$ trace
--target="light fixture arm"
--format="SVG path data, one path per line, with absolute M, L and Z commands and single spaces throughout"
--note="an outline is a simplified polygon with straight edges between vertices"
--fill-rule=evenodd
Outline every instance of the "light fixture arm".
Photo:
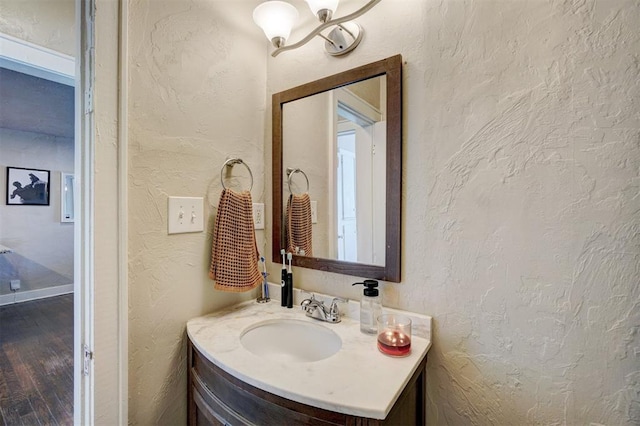
M 283 46 L 274 50 L 271 55 L 275 57 L 280 53 L 288 50 L 292 50 L 302 46 L 310 41 L 314 37 L 320 34 L 323 30 L 332 26 L 336 26 L 354 19 L 362 15 L 368 11 L 382 0 L 370 0 L 369 2 L 359 9 L 352 13 L 339 18 L 333 19 L 321 24 L 305 37 L 296 43 L 289 45 Z

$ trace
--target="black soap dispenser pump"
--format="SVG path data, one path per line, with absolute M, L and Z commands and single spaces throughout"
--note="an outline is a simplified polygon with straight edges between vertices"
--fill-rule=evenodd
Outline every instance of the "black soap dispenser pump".
M 374 280 L 364 280 L 364 282 L 353 283 L 353 286 L 358 285 L 363 285 L 365 288 L 360 304 L 360 331 L 366 334 L 377 334 L 377 319 L 382 313 L 382 308 L 381 297 L 378 288 L 378 281 Z

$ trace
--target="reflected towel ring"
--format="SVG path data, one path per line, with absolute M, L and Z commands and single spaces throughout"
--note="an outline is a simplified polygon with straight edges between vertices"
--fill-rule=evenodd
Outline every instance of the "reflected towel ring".
M 289 191 L 292 195 L 294 193 L 291 189 L 291 181 L 293 174 L 297 173 L 301 173 L 304 177 L 305 178 L 307 187 L 306 192 L 309 192 L 309 180 L 306 174 L 302 169 L 298 168 L 287 168 L 286 170 L 288 178 L 287 180 Z
M 241 164 L 245 166 L 249 173 L 251 180 L 249 191 L 252 191 L 254 181 L 252 172 L 250 168 L 242 159 L 238 158 L 231 158 L 226 160 L 221 168 L 220 177 L 221 183 L 224 190 L 228 189 L 224 184 L 223 173 L 226 167 L 232 167 L 237 164 Z

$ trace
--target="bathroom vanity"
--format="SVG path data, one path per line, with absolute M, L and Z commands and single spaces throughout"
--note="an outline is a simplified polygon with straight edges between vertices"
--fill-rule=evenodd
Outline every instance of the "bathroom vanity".
M 276 301 L 264 304 L 250 301 L 210 315 L 190 320 L 187 325 L 188 341 L 188 424 L 193 425 L 201 424 L 244 425 L 256 424 L 265 425 L 300 424 L 329 425 L 421 425 L 425 423 L 426 373 L 425 369 L 430 342 L 431 317 L 413 316 L 415 325 L 413 333 L 411 355 L 401 358 L 393 358 L 380 353 L 376 346 L 376 337 L 363 334 L 359 331 L 359 321 L 353 317 L 357 312 L 357 303 L 351 302 L 341 322 L 336 324 L 325 323 L 306 317 L 299 306 L 292 309 L 281 308 Z M 260 357 L 243 339 L 248 332 L 262 325 L 275 324 L 301 326 L 311 337 L 307 344 L 313 346 L 317 331 L 337 336 L 341 343 L 337 349 L 317 360 L 311 361 L 272 355 L 267 347 Z M 316 349 L 312 348 L 299 356 L 315 356 Z M 303 341 L 302 335 L 292 336 L 292 340 Z

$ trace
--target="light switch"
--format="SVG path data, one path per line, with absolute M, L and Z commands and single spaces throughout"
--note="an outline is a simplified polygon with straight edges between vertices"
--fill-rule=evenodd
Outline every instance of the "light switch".
M 203 197 L 169 197 L 168 202 L 168 234 L 200 232 L 204 231 L 204 208 Z

